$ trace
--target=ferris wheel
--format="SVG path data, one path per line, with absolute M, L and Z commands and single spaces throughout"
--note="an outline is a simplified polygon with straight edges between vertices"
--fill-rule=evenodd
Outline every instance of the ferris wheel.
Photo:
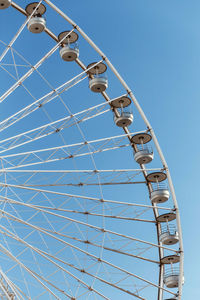
M 183 272 L 183 246 L 179 211 L 173 186 L 168 167 L 153 130 L 138 102 L 130 89 L 110 61 L 82 29 L 51 1 L 45 0 L 39 2 L 0 0 L 1 22 L 6 22 L 8 30 L 2 33 L 0 38 L 1 106 L 0 129 L 1 133 L 0 148 L 1 167 L 0 180 L 0 236 L 0 299 L 148 299 L 169 300 L 182 298 Z

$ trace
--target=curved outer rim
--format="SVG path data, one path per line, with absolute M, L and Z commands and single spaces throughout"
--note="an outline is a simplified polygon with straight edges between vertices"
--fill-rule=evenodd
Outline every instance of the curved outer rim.
M 43 0 L 47 4 L 59 14 L 79 32 L 82 36 L 93 48 L 102 58 L 110 68 L 126 90 L 128 95 L 129 95 L 147 127 L 151 135 L 163 165 L 163 169 L 165 170 L 167 177 L 169 186 L 171 193 L 172 199 L 174 203 L 174 209 L 176 212 L 176 217 L 177 227 L 179 235 L 179 249 L 180 257 L 179 272 L 180 278 L 178 288 L 178 300 L 181 300 L 182 295 L 183 275 L 183 264 L 184 258 L 183 247 L 182 232 L 180 219 L 180 215 L 178 205 L 172 180 L 166 161 L 155 134 L 152 128 L 150 123 L 144 113 L 137 100 L 131 90 L 115 68 L 110 61 L 106 56 L 87 35 L 78 25 L 49 0 Z M 164 270 L 161 263 L 159 279 L 159 285 L 161 288 L 158 294 L 158 300 L 163 300 L 163 278 Z M 26 12 L 19 6 L 12 1 L 12 6 L 26 16 Z M 47 34 L 49 34 L 57 42 L 57 37 L 49 30 L 45 30 Z M 144 165 L 140 165 L 146 180 L 147 173 L 145 169 Z M 158 216 L 158 211 L 154 207 L 155 218 L 157 214 Z M 126 130 L 127 136 L 129 136 L 130 131 Z M 161 258 L 163 257 L 163 253 L 161 251 Z M 159 246 L 160 244 L 158 239 Z

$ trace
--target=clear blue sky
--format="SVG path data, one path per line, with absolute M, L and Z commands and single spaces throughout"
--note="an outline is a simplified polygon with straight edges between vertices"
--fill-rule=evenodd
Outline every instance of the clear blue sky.
M 108 57 L 133 91 L 154 129 L 170 169 L 181 214 L 185 255 L 185 283 L 183 291 L 183 300 L 194 299 L 200 299 L 199 274 L 199 268 L 200 262 L 198 252 L 200 246 L 199 229 L 199 213 L 200 209 L 198 184 L 198 166 L 200 161 L 199 146 L 200 80 L 200 20 L 199 16 L 200 2 L 196 0 L 170 0 L 166 1 L 154 0 L 104 0 L 100 1 L 88 0 L 79 0 L 75 1 L 53 1 L 86 32 Z M 6 23 L 1 23 L 1 31 L 6 30 Z M 52 19 L 51 24 L 53 30 L 59 24 L 54 24 Z

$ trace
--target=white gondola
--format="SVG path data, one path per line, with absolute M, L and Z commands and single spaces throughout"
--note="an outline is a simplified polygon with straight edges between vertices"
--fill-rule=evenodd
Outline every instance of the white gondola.
M 131 142 L 134 144 L 132 145 L 137 145 L 135 152 L 134 158 L 137 163 L 141 164 L 145 164 L 150 163 L 153 159 L 154 156 L 152 148 L 146 145 L 145 144 L 152 140 L 152 136 L 145 132 L 144 133 L 140 133 L 133 136 L 132 135 Z
M 31 15 L 33 15 L 32 16 L 27 25 L 29 31 L 33 33 L 40 33 L 44 31 L 46 27 L 46 21 L 44 17 L 42 16 L 46 11 L 46 7 L 42 4 L 37 2 L 33 2 L 33 3 L 28 4 L 25 9 L 26 12 L 28 16 Z
M 11 4 L 12 1 L 10 0 L 0 0 L 0 9 L 4 9 L 8 8 Z
M 170 256 L 166 256 L 161 259 L 161 263 L 165 265 L 170 265 L 170 267 L 167 267 L 167 271 L 165 268 L 164 280 L 164 284 L 169 288 L 174 288 L 178 287 L 179 281 L 179 268 L 174 268 L 174 264 L 179 263 L 180 261 L 180 256 L 178 255 L 168 255 Z M 166 269 L 166 266 L 165 267 Z
M 169 199 L 170 195 L 169 191 L 165 183 L 160 183 L 163 181 L 167 178 L 166 174 L 162 172 L 153 172 L 155 173 L 148 174 L 147 179 L 151 182 L 152 186 L 152 190 L 150 194 L 150 198 L 152 203 L 161 203 L 165 202 Z
M 178 287 L 179 279 L 179 275 L 178 273 L 170 272 L 169 274 L 165 275 L 164 280 L 164 284 L 165 282 L 166 287 L 171 288 L 176 288 Z
M 59 50 L 61 58 L 65 61 L 72 61 L 76 60 L 79 56 L 79 51 L 78 47 L 71 48 L 73 47 L 71 46 L 65 45 L 61 47 L 60 48 L 60 52 Z
M 167 201 L 169 199 L 170 195 L 169 191 L 166 185 L 164 184 L 157 184 L 153 186 L 153 190 L 151 191 L 150 198 L 152 203 L 163 203 Z
M 177 243 L 178 243 L 179 239 L 178 233 L 174 225 L 169 225 L 167 221 L 167 224 L 162 226 L 161 232 L 159 236 L 160 242 L 162 242 L 162 244 L 169 245 L 173 245 Z
M 76 32 L 64 31 L 58 35 L 58 41 L 61 42 L 61 45 L 59 53 L 60 53 L 61 58 L 65 61 L 72 61 L 76 60 L 79 56 L 79 50 L 78 45 L 76 42 L 78 39 L 78 35 Z
M 91 91 L 96 92 L 98 93 L 103 92 L 107 89 L 108 85 L 108 81 L 106 77 L 99 77 L 94 75 L 95 77 L 90 79 L 89 82 L 89 89 L 90 87 Z
M 28 23 L 28 30 L 33 33 L 39 33 L 43 32 L 46 26 L 46 20 L 42 17 L 32 17 Z
M 137 146 L 137 149 L 134 155 L 134 157 L 135 161 L 139 164 L 145 164 L 150 163 L 153 159 L 154 155 L 153 151 L 151 147 L 145 146 L 142 143 L 141 147 Z
M 103 63 L 101 62 L 98 64 L 94 62 L 90 64 L 86 67 L 90 70 L 88 70 L 88 74 L 90 75 L 89 82 L 89 87 L 93 92 L 98 93 L 104 92 L 107 89 L 108 85 L 108 80 L 105 75 L 101 75 L 106 72 L 107 68 L 107 66 Z
M 125 127 L 131 125 L 131 124 L 133 121 L 133 114 L 130 110 L 129 108 L 131 103 L 131 99 L 129 97 L 125 96 L 121 96 L 121 97 L 115 99 L 111 102 L 111 106 L 113 107 L 114 114 L 114 118 L 115 124 L 119 127 Z
M 114 118 L 115 124 L 119 127 L 126 127 L 132 124 L 133 120 L 133 113 L 129 112 L 122 111 L 119 116 L 116 116 L 115 114 Z
M 164 284 L 169 288 L 177 288 L 179 283 L 179 269 L 174 267 L 173 265 L 180 262 L 180 256 L 178 255 L 171 255 L 169 256 L 164 257 L 161 259 L 161 263 L 165 265 L 170 265 L 170 267 L 167 267 L 167 271 L 165 268 L 164 279 Z

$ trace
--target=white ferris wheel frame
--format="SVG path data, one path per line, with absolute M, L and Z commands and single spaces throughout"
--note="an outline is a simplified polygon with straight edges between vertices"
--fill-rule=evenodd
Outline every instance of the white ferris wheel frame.
M 97 64 L 102 61 L 106 62 L 106 63 L 125 89 L 128 95 L 129 95 L 138 111 L 147 127 L 147 130 L 151 135 L 163 166 L 163 169 L 166 173 L 171 194 L 174 205 L 174 210 L 176 213 L 176 218 L 177 228 L 179 235 L 179 252 L 180 256 L 179 271 L 178 299 L 181 300 L 182 294 L 182 288 L 184 275 L 183 272 L 183 262 L 184 258 L 182 234 L 179 209 L 169 169 L 153 129 L 134 95 L 131 90 L 115 68 L 107 57 L 96 45 L 80 27 L 62 11 L 49 0 L 42 0 L 69 23 L 73 28 L 69 33 L 69 34 L 75 30 L 85 39 L 100 56 L 102 58 Z M 63 92 L 74 85 L 78 83 L 87 76 L 87 71 L 92 67 L 86 68 L 80 59 L 76 59 L 76 63 L 82 68 L 82 72 L 55 90 L 39 99 L 28 107 L 29 110 L 25 112 L 27 114 L 34 110 L 38 103 L 47 103 L 47 101 L 51 101 L 55 95 Z M 7 97 L 27 78 L 52 54 L 56 51 L 60 44 L 56 36 L 47 28 L 44 29 L 46 33 L 58 43 L 22 77 L 7 91 L 0 97 L 0 103 Z M 163 300 L 163 291 L 169 291 L 164 288 L 164 269 L 162 264 L 160 264 L 159 281 L 158 285 L 151 284 L 158 288 L 158 300 Z M 7 47 L 0 57 L 0 61 L 4 58 L 10 48 L 14 43 L 28 22 L 32 15 L 30 15 Z M 0 269 L 0 273 L 13 292 L 15 292 L 17 299 L 20 299 L 19 293 L 16 287 Z M 158 245 L 157 245 L 142 241 L 144 243 L 150 244 L 158 248 L 160 259 L 163 257 L 163 249 L 169 249 L 161 245 L 158 238 Z M 10 125 L 10 123 L 5 123 L 11 120 L 12 125 L 15 121 L 16 114 L 11 116 L 9 120 L 5 120 L 4 124 L 0 124 L 0 132 L 2 125 L 2 130 L 6 128 Z M 146 179 L 148 169 L 143 164 L 142 168 L 134 171 L 141 171 L 144 175 L 148 187 L 149 185 Z M 20 6 L 13 2 L 10 5 L 26 16 L 26 13 Z M 123 127 L 125 134 L 120 136 L 126 136 L 130 141 L 132 134 L 127 127 Z M 166 208 L 159 207 L 152 203 L 155 219 L 158 215 L 158 209 L 168 209 Z M 101 93 L 105 99 L 108 106 L 112 100 L 108 96 L 105 91 Z M 24 116 L 24 110 L 19 111 L 19 119 Z M 152 207 L 151 205 L 127 204 L 146 207 Z M 4 291 L 5 295 L 9 296 L 3 286 L 1 286 L 2 290 Z M 95 170 L 99 172 L 110 172 L 107 170 Z M 44 208 L 38 206 L 37 209 L 43 210 Z M 48 172 L 59 172 L 52 170 L 48 170 Z M 89 172 L 89 170 L 82 170 L 82 172 Z M 114 112 L 117 116 L 117 110 L 114 109 Z M 26 172 L 35 172 L 33 169 Z M 72 169 L 65 172 L 74 172 Z M 9 173 L 9 167 L 5 170 Z M 126 170 L 119 170 L 122 172 L 126 172 Z M 40 126 L 38 130 L 43 129 Z M 11 253 L 7 253 L 7 255 L 11 255 Z M 109 170 L 114 172 L 116 170 Z M 38 5 L 43 1 L 41 0 Z M 39 254 L 46 255 L 45 253 Z M 41 152 L 39 150 L 35 152 Z M 10 201 L 14 201 L 11 198 Z M 97 226 L 95 229 L 99 229 Z M 39 251 L 37 248 L 35 251 Z M 1 153 L 5 151 L 0 151 Z

